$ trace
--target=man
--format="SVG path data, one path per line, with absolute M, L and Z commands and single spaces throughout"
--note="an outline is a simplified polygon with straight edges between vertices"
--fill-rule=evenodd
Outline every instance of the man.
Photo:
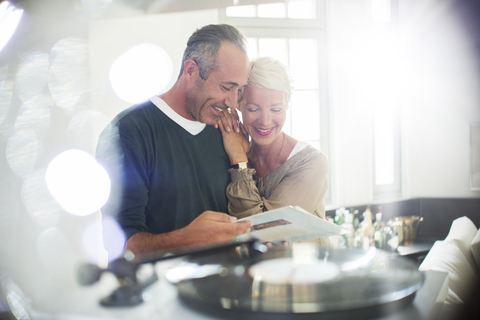
M 248 59 L 243 35 L 234 27 L 227 25 L 208 25 L 194 32 L 188 40 L 179 77 L 171 89 L 160 96 L 121 112 L 102 133 L 97 150 L 97 158 L 106 168 L 112 180 L 112 192 L 109 200 L 102 210 L 103 214 L 114 215 L 128 237 L 126 248 L 136 255 L 157 251 L 172 251 L 188 247 L 217 244 L 231 241 L 236 236 L 248 231 L 252 223 L 235 223 L 235 218 L 220 212 L 227 212 L 227 202 L 225 190 L 229 182 L 229 160 L 223 148 L 221 133 L 213 126 L 224 110 L 236 108 L 239 93 L 247 83 L 248 71 Z

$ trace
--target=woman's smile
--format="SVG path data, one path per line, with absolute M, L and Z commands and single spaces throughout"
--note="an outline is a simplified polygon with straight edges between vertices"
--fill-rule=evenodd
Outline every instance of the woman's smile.
M 274 89 L 260 88 L 247 86 L 244 91 L 244 99 L 242 102 L 240 110 L 242 114 L 243 123 L 246 129 L 249 133 L 254 144 L 260 144 L 264 146 L 270 145 L 280 137 L 286 117 L 286 109 L 288 104 L 285 97 L 285 93 Z
M 264 136 L 268 136 L 271 132 L 272 134 L 272 132 L 275 127 L 272 127 L 268 129 L 264 129 L 257 127 L 254 126 L 254 128 L 258 134 Z

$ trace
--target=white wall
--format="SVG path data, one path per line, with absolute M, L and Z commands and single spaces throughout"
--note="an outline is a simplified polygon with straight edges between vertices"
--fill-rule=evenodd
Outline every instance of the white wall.
M 14 161 L 17 165 L 24 162 L 31 163 L 33 174 L 22 176 L 15 174 L 6 159 L 12 152 L 6 152 L 8 142 L 14 131 L 22 101 L 17 97 L 19 88 L 14 87 L 12 103 L 7 104 L 2 100 L 1 111 L 8 116 L 0 120 L 0 275 L 6 272 L 16 280 L 36 307 L 42 307 L 45 301 L 55 306 L 52 301 L 61 291 L 63 295 L 78 285 L 75 276 L 76 263 L 85 261 L 87 256 L 82 238 L 85 232 L 92 224 L 97 225 L 100 217 L 99 212 L 83 217 L 74 216 L 63 210 L 50 195 L 45 184 L 45 171 L 52 158 L 69 149 L 79 148 L 92 153 L 99 133 L 111 118 L 129 105 L 119 100 L 114 94 L 108 82 L 108 71 L 113 60 L 131 46 L 148 41 L 163 47 L 170 53 L 175 69 L 175 78 L 179 71 L 180 63 L 188 38 L 195 29 L 204 25 L 218 22 L 216 10 L 189 12 L 183 14 L 145 15 L 139 10 L 115 4 L 104 16 L 87 22 L 78 18 L 73 2 L 55 10 L 49 10 L 57 0 L 52 0 L 49 7 L 39 6 L 38 11 L 29 11 L 6 50 L 0 51 L 0 67 L 9 67 L 8 80 L 14 82 L 19 64 L 19 56 L 34 51 L 40 51 L 53 56 L 52 45 L 61 39 L 75 37 L 87 41 L 89 46 L 90 74 L 91 83 L 78 103 L 66 111 L 52 101 L 48 108 L 48 116 L 39 116 L 34 111 L 24 127 L 35 129 L 41 124 L 39 132 L 43 133 L 38 139 L 38 155 L 36 145 L 17 145 L 14 155 L 21 155 Z M 83 111 L 99 111 L 106 115 L 99 121 L 82 123 L 73 140 L 69 135 L 68 128 L 73 118 Z M 46 77 L 39 80 L 38 72 L 30 72 L 30 82 L 35 83 L 40 81 L 43 85 L 42 94 L 51 97 Z M 77 60 L 73 70 L 88 59 Z M 66 67 L 64 73 L 73 72 Z
M 480 55 L 479 48 L 474 49 L 474 43 L 465 27 L 473 21 L 462 21 L 465 15 L 460 15 L 453 1 L 440 2 L 428 0 L 418 1 L 409 0 L 404 2 L 402 27 L 405 34 L 405 44 L 409 78 L 403 129 L 406 153 L 404 159 L 406 167 L 405 196 L 410 197 L 480 197 L 480 192 L 470 191 L 470 164 L 469 123 L 480 122 L 480 95 L 478 89 L 480 85 Z
M 119 99 L 112 90 L 108 79 L 110 67 L 113 61 L 128 49 L 142 43 L 152 43 L 160 46 L 168 52 L 174 65 L 174 72 L 170 86 L 174 83 L 179 73 L 181 62 L 188 38 L 196 29 L 208 24 L 218 23 L 218 10 L 205 10 L 188 12 L 138 16 L 115 19 L 104 19 L 90 22 L 89 27 L 90 64 L 91 81 L 96 86 L 98 94 L 93 96 L 93 107 L 106 114 L 109 119 L 113 118 L 118 112 L 130 106 L 130 104 Z
M 479 62 L 471 50 L 471 42 L 460 23 L 460 18 L 452 14 L 452 1 L 439 2 L 432 0 L 400 0 L 400 10 L 398 38 L 404 66 L 404 79 L 392 79 L 392 85 L 399 85 L 398 97 L 401 119 L 403 194 L 399 199 L 423 197 L 479 197 L 480 193 L 469 190 L 469 122 L 480 121 L 479 95 L 476 91 L 480 83 L 475 67 Z M 365 62 L 366 43 L 370 40 L 370 0 L 336 0 L 327 2 L 329 61 L 329 91 L 332 129 L 331 156 L 332 203 L 329 208 L 379 202 L 373 196 L 373 113 L 371 92 L 367 82 L 369 69 Z M 102 112 L 110 119 L 130 104 L 120 100 L 109 86 L 108 73 L 112 61 L 130 47 L 143 42 L 150 42 L 161 46 L 171 55 L 175 68 L 173 82 L 178 74 L 182 54 L 188 37 L 195 28 L 218 21 L 218 10 L 207 10 L 157 15 L 137 15 L 129 17 L 103 19 L 89 22 L 90 67 L 91 79 L 98 93 L 93 96 L 93 108 Z
M 470 191 L 469 168 L 469 123 L 480 121 L 480 101 L 479 52 L 473 51 L 472 39 L 468 37 L 459 15 L 451 14 L 455 12 L 452 1 L 411 0 L 400 0 L 399 39 L 403 58 L 405 79 L 398 84 L 400 88 L 398 98 L 402 124 L 402 147 L 403 199 L 423 197 L 480 197 L 480 192 Z M 369 70 L 363 65 L 362 55 L 369 39 L 369 1 L 334 0 L 328 3 L 330 63 L 329 85 L 331 94 L 333 153 L 335 163 L 332 171 L 333 183 L 333 202 L 330 207 L 358 205 L 375 202 L 372 189 L 373 175 L 372 156 L 373 144 L 373 111 L 371 105 L 371 97 L 365 83 Z M 394 83 L 399 79 L 384 79 Z
M 331 133 L 332 137 L 331 150 L 332 202 L 329 207 L 334 207 L 367 203 L 372 201 L 372 152 L 373 114 L 367 103 L 362 85 L 363 81 L 362 64 L 359 53 L 363 46 L 362 34 L 369 19 L 367 1 L 359 1 L 341 0 L 327 2 L 327 26 L 329 58 L 329 76 L 328 83 L 330 95 L 331 125 Z

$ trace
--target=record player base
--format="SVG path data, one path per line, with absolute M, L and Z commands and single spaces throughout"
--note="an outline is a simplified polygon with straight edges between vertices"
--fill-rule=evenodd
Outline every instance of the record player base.
M 217 309 L 187 298 L 179 298 L 183 306 L 193 312 L 199 313 L 208 318 L 215 319 L 224 319 L 241 320 L 245 319 L 254 320 L 291 320 L 289 319 L 302 320 L 318 319 L 327 320 L 348 320 L 352 319 L 359 320 L 367 319 L 384 320 L 404 319 L 413 320 L 434 320 L 439 318 L 440 312 L 446 292 L 447 277 L 447 273 L 432 271 L 427 271 L 425 281 L 422 287 L 415 293 L 401 300 L 394 302 L 373 307 L 363 308 L 343 311 L 308 313 L 282 313 L 264 312 L 234 311 L 223 309 Z
M 176 288 L 162 277 L 157 282 L 147 289 L 146 293 L 150 298 L 138 306 L 117 308 L 100 306 L 100 300 L 115 287 L 116 280 L 108 274 L 97 284 L 92 287 L 81 287 L 69 294 L 58 296 L 53 300 L 45 299 L 40 304 L 40 308 L 35 310 L 32 319 L 41 320 L 108 320 L 119 319 L 154 320 L 158 319 L 167 320 L 202 320 L 225 319 L 303 319 L 332 319 L 339 320 L 348 318 L 358 320 L 360 315 L 364 319 L 407 320 L 438 320 L 447 289 L 447 273 L 432 271 L 425 271 L 425 281 L 422 287 L 413 295 L 403 300 L 400 305 L 393 305 L 393 310 L 371 310 L 369 314 L 367 309 L 362 312 L 346 313 L 283 314 L 249 313 L 247 317 L 237 317 L 243 314 L 228 310 L 201 310 L 186 302 L 181 300 Z M 166 263 L 159 266 L 159 276 L 168 268 L 170 264 Z M 398 306 L 403 306 L 399 311 Z M 414 299 L 410 302 L 408 298 Z

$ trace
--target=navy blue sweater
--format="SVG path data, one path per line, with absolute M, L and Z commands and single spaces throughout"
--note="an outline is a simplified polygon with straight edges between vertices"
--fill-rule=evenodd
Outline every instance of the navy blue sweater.
M 227 155 L 224 150 L 220 131 L 209 124 L 198 135 L 192 135 L 167 116 L 156 106 L 149 101 L 122 111 L 101 134 L 97 150 L 97 160 L 108 170 L 112 183 L 112 191 L 108 202 L 102 209 L 102 213 L 114 216 L 129 238 L 137 232 L 147 232 L 155 234 L 169 232 L 186 226 L 205 210 L 217 211 L 227 213 L 226 187 L 230 181 L 228 170 L 230 163 Z

